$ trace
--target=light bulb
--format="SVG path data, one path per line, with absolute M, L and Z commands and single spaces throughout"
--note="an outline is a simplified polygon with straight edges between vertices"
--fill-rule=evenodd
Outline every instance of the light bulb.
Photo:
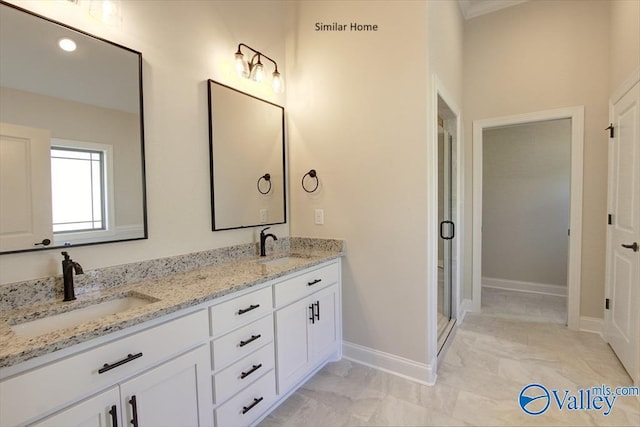
M 273 90 L 276 93 L 282 93 L 283 91 L 283 84 L 281 76 L 281 75 L 276 69 L 273 74 L 272 84 Z
M 89 13 L 107 24 L 120 24 L 122 21 L 122 5 L 121 0 L 91 0 Z
M 67 38 L 63 38 L 58 41 L 58 43 L 59 47 L 63 50 L 67 52 L 72 52 L 76 50 L 76 43 L 71 39 Z
M 260 82 L 264 79 L 264 71 L 262 63 L 258 62 L 254 67 L 254 80 L 259 83 Z
M 239 51 L 235 53 L 235 63 L 236 71 L 239 77 L 245 76 L 245 71 L 246 65 L 244 59 L 244 55 Z

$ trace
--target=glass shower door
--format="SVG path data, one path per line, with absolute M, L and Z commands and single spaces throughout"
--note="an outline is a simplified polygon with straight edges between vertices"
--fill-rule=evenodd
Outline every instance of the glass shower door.
M 455 216 L 455 205 L 454 201 L 456 184 L 455 179 L 455 146 L 452 135 L 446 130 L 442 121 L 442 126 L 439 126 L 438 139 L 438 191 L 439 201 L 438 206 L 439 228 L 438 251 L 438 346 L 440 350 L 455 321 L 452 306 L 453 301 L 454 267 L 455 224 L 453 220 Z

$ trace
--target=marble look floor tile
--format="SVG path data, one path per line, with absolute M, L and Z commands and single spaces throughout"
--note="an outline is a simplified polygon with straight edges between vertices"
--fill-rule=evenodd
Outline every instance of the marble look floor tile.
M 524 386 L 536 382 L 552 389 L 575 391 L 604 384 L 611 386 L 632 386 L 630 379 L 610 348 L 598 335 L 568 330 L 563 324 L 532 321 L 502 313 L 495 307 L 493 313 L 467 314 L 464 323 L 459 325 L 448 350 L 439 363 L 437 384 L 429 387 L 346 360 L 328 364 L 263 421 L 260 427 L 291 426 L 369 426 L 394 425 L 398 426 L 489 425 L 520 426 L 573 426 L 608 425 L 631 426 L 640 425 L 640 398 L 618 397 L 609 417 L 594 411 L 569 411 L 551 407 L 543 415 L 531 416 L 523 412 L 518 405 L 518 396 Z

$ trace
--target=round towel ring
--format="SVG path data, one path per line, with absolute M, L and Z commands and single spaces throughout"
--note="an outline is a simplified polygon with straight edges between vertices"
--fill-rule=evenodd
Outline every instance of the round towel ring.
M 302 179 L 302 186 L 304 190 L 308 193 L 311 193 L 316 191 L 319 185 L 319 181 L 316 170 L 312 169 L 304 175 Z M 312 189 L 308 189 L 305 185 L 305 178 L 308 176 L 315 179 L 315 185 Z
M 269 173 L 266 173 L 266 174 L 260 177 L 257 182 L 257 188 L 260 193 L 264 195 L 268 194 L 272 188 L 271 177 Z M 262 191 L 260 184 L 262 180 L 265 180 L 268 184 L 268 188 L 266 191 Z

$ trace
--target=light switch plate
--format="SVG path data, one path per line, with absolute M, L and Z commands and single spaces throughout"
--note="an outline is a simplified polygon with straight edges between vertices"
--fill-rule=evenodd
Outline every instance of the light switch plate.
M 260 209 L 260 222 L 262 223 L 266 223 L 268 220 L 268 213 L 267 209 Z
M 315 209 L 315 224 L 318 225 L 323 225 L 324 223 L 324 210 L 322 209 Z

